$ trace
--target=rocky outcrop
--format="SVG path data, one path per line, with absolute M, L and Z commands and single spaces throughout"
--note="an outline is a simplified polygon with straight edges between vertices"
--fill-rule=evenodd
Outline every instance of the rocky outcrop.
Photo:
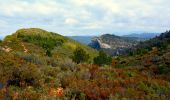
M 102 42 L 100 38 L 96 37 L 94 38 L 93 38 L 92 42 L 88 45 L 91 47 L 97 49 L 102 49 L 100 48 L 104 49 L 108 49 L 112 47 L 108 44 Z
M 133 39 L 134 38 L 122 37 L 114 35 L 106 34 L 105 35 L 101 35 L 103 36 L 93 38 L 90 44 L 88 45 L 91 47 L 97 49 L 101 49 L 103 50 L 107 53 L 114 56 L 116 55 L 120 55 L 125 53 L 125 51 L 124 53 L 125 49 L 129 48 L 137 44 L 139 42 Z

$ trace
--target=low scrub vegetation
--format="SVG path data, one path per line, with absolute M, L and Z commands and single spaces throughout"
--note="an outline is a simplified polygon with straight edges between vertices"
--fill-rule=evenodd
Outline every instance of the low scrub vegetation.
M 150 50 L 141 50 L 145 52 L 143 52 L 131 55 L 132 56 L 121 56 L 112 58 L 101 51 L 98 53 L 92 50 L 87 47 L 77 45 L 77 43 L 71 42 L 72 46 L 68 47 L 65 43 L 67 41 L 72 41 L 68 39 L 63 39 L 62 45 L 54 46 L 53 42 L 51 42 L 50 47 L 46 49 L 39 44 L 39 42 L 46 41 L 54 41 L 52 40 L 44 39 L 49 37 L 45 35 L 44 31 L 38 31 L 34 29 L 30 31 L 35 34 L 43 33 L 40 40 L 30 38 L 26 41 L 22 39 L 27 36 L 19 36 L 17 39 L 12 36 L 7 37 L 0 45 L 0 99 L 15 100 L 61 100 L 121 100 L 125 99 L 132 100 L 153 100 L 170 100 L 170 76 L 170 55 L 170 48 L 169 44 L 163 49 L 160 47 L 154 47 Z M 51 47 L 52 44 L 51 55 L 52 56 L 46 55 L 46 51 Z M 28 50 L 28 52 L 24 52 L 20 42 L 22 42 Z M 7 52 L 2 49 L 6 46 L 12 49 L 11 51 Z M 17 45 L 22 48 L 15 48 L 11 41 L 11 38 Z M 20 30 L 21 34 L 23 31 L 27 33 L 28 30 Z M 94 52 L 97 54 L 91 54 L 90 51 Z M 35 53 L 32 51 L 38 51 L 36 50 L 40 51 Z M 71 50 L 67 52 L 69 48 Z

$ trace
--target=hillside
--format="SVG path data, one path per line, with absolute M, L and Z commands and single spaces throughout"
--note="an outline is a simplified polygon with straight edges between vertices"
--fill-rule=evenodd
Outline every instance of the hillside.
M 129 54 L 141 54 L 149 51 L 152 50 L 153 47 L 159 47 L 161 49 L 166 49 L 167 45 L 170 44 L 170 31 L 166 31 L 165 33 L 161 33 L 160 35 L 153 38 L 139 43 L 139 44 L 128 49 L 127 51 L 131 53 Z
M 50 100 L 125 100 L 123 99 L 132 100 L 169 100 L 170 94 L 170 44 L 169 40 L 170 38 L 169 31 L 161 34 L 161 35 L 155 38 L 142 43 L 146 44 L 151 48 L 147 52 L 137 53 L 134 48 L 134 53 L 129 54 L 131 55 L 118 56 L 114 58 L 109 57 L 112 63 L 99 65 L 93 64 L 92 58 L 96 56 L 99 57 L 97 60 L 102 63 L 108 59 L 104 53 L 100 53 L 103 55 L 98 56 L 98 52 L 92 49 L 73 40 L 55 33 L 48 32 L 44 30 L 40 29 L 30 28 L 32 29 L 23 29 L 19 30 L 11 35 L 6 37 L 4 41 L 0 42 L 0 99 L 5 100 Z M 75 46 L 81 47 L 83 49 L 88 53 L 90 57 L 89 61 L 78 64 L 72 61 L 71 57 L 74 53 L 73 52 L 76 47 Z M 146 48 L 142 46 L 136 51 L 139 51 Z M 82 54 L 85 52 L 82 51 L 75 54 Z M 139 45 L 134 46 L 138 47 Z
M 25 53 L 35 54 L 37 54 L 41 56 L 49 55 L 46 53 L 50 53 L 51 56 L 52 54 L 52 58 L 55 57 L 63 58 L 67 58 L 71 57 L 74 50 L 78 47 L 85 49 L 91 56 L 92 54 L 91 58 L 96 55 L 96 50 L 94 50 L 78 42 L 67 37 L 62 36 L 56 33 L 50 32 L 45 31 L 45 30 L 35 28 L 32 28 L 28 29 L 21 29 L 17 31 L 11 35 L 7 36 L 2 43 L 1 47 L 7 47 L 11 49 L 10 52 L 24 52 L 24 48 L 27 48 L 27 52 Z M 24 46 L 26 47 L 23 47 Z
M 131 47 L 137 44 L 139 41 L 138 42 L 135 38 L 131 37 L 123 37 L 109 34 L 106 34 L 102 35 L 103 36 L 93 38 L 92 42 L 88 45 L 91 47 L 96 49 L 100 49 L 103 50 L 110 55 L 114 56 L 122 54 L 124 54 L 124 52 L 126 49 Z

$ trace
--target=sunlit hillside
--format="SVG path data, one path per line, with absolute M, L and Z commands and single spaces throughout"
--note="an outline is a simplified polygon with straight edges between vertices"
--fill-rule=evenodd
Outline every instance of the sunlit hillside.
M 112 58 L 107 55 L 101 51 L 99 53 L 95 50 L 91 48 L 63 36 L 40 29 L 32 28 L 30 29 L 22 29 L 7 37 L 1 42 L 0 51 L 0 86 L 0 98 L 5 98 L 12 99 L 12 98 L 36 100 L 39 99 L 43 100 L 46 99 L 80 99 L 78 100 L 87 99 L 104 99 L 102 100 L 111 99 L 121 99 L 125 98 L 130 99 L 151 99 L 155 98 L 160 99 L 168 99 L 170 95 L 170 85 L 169 81 L 170 69 L 169 64 L 170 58 L 169 32 L 163 33 L 160 36 L 150 40 L 143 43 L 150 45 L 149 48 L 145 47 L 145 49 L 141 44 L 137 51 L 129 52 L 129 56 L 119 56 L 116 58 Z M 157 42 L 162 44 L 151 45 L 152 41 Z

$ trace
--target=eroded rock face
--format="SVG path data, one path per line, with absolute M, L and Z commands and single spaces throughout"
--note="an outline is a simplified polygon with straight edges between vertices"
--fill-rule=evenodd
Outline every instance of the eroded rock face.
M 100 44 L 97 40 L 97 38 L 94 38 L 92 39 L 90 44 L 88 44 L 89 46 L 96 49 L 100 49 L 101 48 Z
M 91 44 L 90 42 L 89 46 L 96 49 L 101 49 L 105 51 L 110 55 L 114 56 L 115 55 L 120 55 L 125 53 L 124 51 L 126 50 L 123 50 L 131 47 L 137 44 L 139 42 L 135 40 L 134 40 L 131 38 L 116 36 L 117 35 L 104 34 L 106 35 L 101 35 L 103 36 L 93 38 Z
M 88 45 L 91 47 L 97 49 L 111 49 L 111 46 L 108 44 L 104 43 L 98 38 L 94 38 L 90 44 Z
M 111 48 L 111 46 L 105 43 L 102 43 L 101 40 L 97 39 L 98 43 L 99 43 L 101 48 L 105 48 L 106 49 Z

